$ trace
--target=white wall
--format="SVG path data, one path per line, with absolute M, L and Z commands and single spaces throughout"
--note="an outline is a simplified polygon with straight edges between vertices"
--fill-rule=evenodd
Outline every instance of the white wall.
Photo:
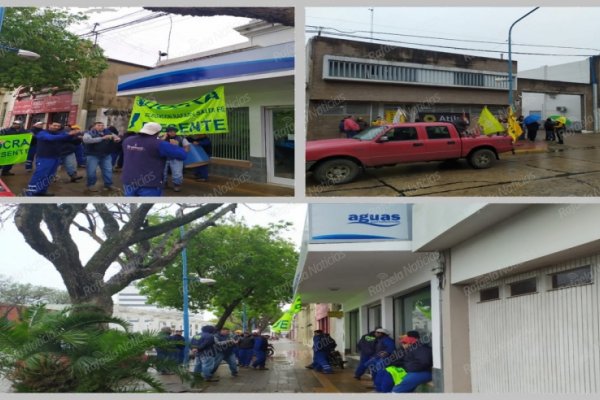
M 472 392 L 501 393 L 600 393 L 600 287 L 599 278 L 600 255 L 596 254 L 543 269 L 503 279 L 493 284 L 501 286 L 501 299 L 479 303 L 479 292 L 473 292 L 469 297 L 469 313 Z M 548 274 L 578 267 L 592 264 L 594 284 L 551 290 Z M 533 276 L 537 277 L 538 293 L 509 298 L 505 284 Z
M 529 115 L 531 111 L 541 111 L 541 114 L 544 119 L 551 115 L 563 115 L 570 119 L 574 125 L 581 125 L 583 117 L 581 106 L 581 96 L 577 95 L 557 94 L 559 95 L 550 95 L 542 93 L 534 93 L 524 92 L 522 95 L 522 114 L 525 116 Z M 557 107 L 566 107 L 567 111 L 564 113 L 557 111 Z
M 539 204 L 527 209 L 490 229 L 479 232 L 470 239 L 452 248 L 452 262 L 453 270 L 451 283 L 455 284 L 512 266 L 527 262 L 578 246 L 600 240 L 600 230 L 597 225 L 600 220 L 600 205 L 592 204 L 573 204 L 569 205 L 559 204 Z
M 585 60 L 551 66 L 544 66 L 531 70 L 521 71 L 517 74 L 519 78 L 524 78 L 548 80 L 581 83 L 590 83 L 590 68 L 589 59 L 585 59 Z
M 459 203 L 446 203 L 441 206 L 426 203 L 416 204 L 413 207 L 413 221 L 412 248 L 417 249 L 459 223 L 464 220 L 474 215 L 487 205 L 483 203 L 467 203 L 461 202 Z

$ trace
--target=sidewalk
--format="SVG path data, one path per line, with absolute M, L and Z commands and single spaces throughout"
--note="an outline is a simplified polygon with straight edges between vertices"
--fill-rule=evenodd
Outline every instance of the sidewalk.
M 268 370 L 264 371 L 249 369 L 241 369 L 237 378 L 231 377 L 226 363 L 221 365 L 216 375 L 220 377 L 220 381 L 215 383 L 205 383 L 204 392 L 209 393 L 296 393 L 363 393 L 372 391 L 366 388 L 372 382 L 364 376 L 362 381 L 353 380 L 353 369 L 348 368 L 343 370 L 334 367 L 335 374 L 325 375 L 305 368 L 312 360 L 312 352 L 309 347 L 284 339 L 276 341 L 272 342 L 275 348 L 275 355 L 267 361 Z
M 514 143 L 515 153 L 518 154 L 544 153 L 549 152 L 558 152 L 568 150 L 584 148 L 590 148 L 596 146 L 600 146 L 600 133 L 577 133 L 567 132 L 564 136 L 564 143 L 562 146 L 555 141 L 544 141 L 545 134 L 540 130 L 535 142 L 532 142 L 528 140 L 519 140 Z
M 248 196 L 262 197 L 267 196 L 294 196 L 294 188 L 276 185 L 248 182 L 211 174 L 209 181 L 197 183 L 189 171 L 185 171 L 181 193 L 169 189 L 163 190 L 163 197 L 182 197 L 197 196 L 201 197 Z M 66 172 L 59 167 L 58 180 L 50 185 L 49 192 L 59 196 L 78 197 L 82 196 L 89 197 L 109 197 L 122 196 L 122 193 L 109 193 L 101 191 L 93 194 L 86 193 L 85 169 L 78 169 L 78 175 L 85 177 L 76 183 L 69 182 Z M 29 183 L 32 173 L 26 171 L 23 163 L 14 166 L 11 172 L 15 173 L 15 176 L 0 177 L 16 196 L 20 196 Z M 121 172 L 116 170 L 113 174 L 114 187 L 122 189 Z M 97 174 L 98 178 L 97 187 L 102 187 L 102 179 L 99 170 Z

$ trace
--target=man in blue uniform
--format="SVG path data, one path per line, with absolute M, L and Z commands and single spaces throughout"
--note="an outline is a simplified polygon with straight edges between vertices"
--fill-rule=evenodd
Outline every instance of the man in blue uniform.
M 262 337 L 257 329 L 252 332 L 254 340 L 254 353 L 255 359 L 251 366 L 255 369 L 262 370 L 269 370 L 265 365 L 266 361 L 266 352 L 268 348 L 268 343 L 267 339 L 263 336 Z
M 48 187 L 56 178 L 56 172 L 60 162 L 60 156 L 64 141 L 71 141 L 78 132 L 68 133 L 61 131 L 62 126 L 59 122 L 54 122 L 49 125 L 48 130 L 44 130 L 37 134 L 37 154 L 35 164 L 36 168 L 25 192 L 26 196 L 53 196 L 53 194 L 47 192 Z
M 375 330 L 362 336 L 357 344 L 357 349 L 360 354 L 360 359 L 359 364 L 356 369 L 354 373 L 354 379 L 360 380 L 362 375 L 364 374 L 367 368 L 366 363 L 375 355 L 376 349 L 376 342 L 377 338 L 375 334 Z
M 194 370 L 194 374 L 201 374 L 205 381 L 210 382 L 217 382 L 218 378 L 212 377 L 215 369 L 215 344 L 216 346 L 215 334 L 216 330 L 214 326 L 208 325 L 201 328 L 201 333 L 193 336 L 191 342 L 191 347 L 196 354 L 196 362 Z
M 222 328 L 219 333 L 215 336 L 216 342 L 215 373 L 218 367 L 223 360 L 227 362 L 232 376 L 234 377 L 238 376 L 237 359 L 234 353 L 234 349 L 238 343 L 232 338 L 229 328 Z
M 104 189 L 110 191 L 114 191 L 112 179 L 112 160 L 111 155 L 115 148 L 115 143 L 121 142 L 119 136 L 108 130 L 102 122 L 96 122 L 91 130 L 84 133 L 83 137 L 83 141 L 85 149 L 86 158 L 87 192 L 96 192 L 100 191 L 95 186 L 97 178 L 97 168 L 100 167 L 101 172 L 104 184 Z
M 167 158 L 185 160 L 187 154 L 183 148 L 162 140 L 158 140 L 156 135 L 162 130 L 161 124 L 151 122 L 145 124 L 140 131 L 138 135 L 130 136 L 123 142 L 124 164 L 122 175 L 122 180 L 124 187 L 125 196 L 161 196 L 164 185 L 164 172 Z

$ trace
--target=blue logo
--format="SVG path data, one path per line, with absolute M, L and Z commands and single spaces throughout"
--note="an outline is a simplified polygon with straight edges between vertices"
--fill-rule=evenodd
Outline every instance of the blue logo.
M 349 224 L 361 224 L 379 227 L 391 227 L 399 225 L 401 222 L 401 218 L 399 214 L 350 214 L 348 217 Z

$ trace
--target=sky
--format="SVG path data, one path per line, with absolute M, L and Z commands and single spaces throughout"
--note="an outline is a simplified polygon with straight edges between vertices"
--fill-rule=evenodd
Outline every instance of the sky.
M 434 45 L 500 51 L 504 52 L 504 60 L 508 59 L 508 32 L 512 23 L 535 7 L 514 8 L 510 7 L 399 7 L 389 8 L 373 7 L 373 38 Z M 517 61 L 520 72 L 546 65 L 554 65 L 583 60 L 586 55 L 600 55 L 600 22 L 600 7 L 541 7 L 515 25 L 512 31 L 512 44 L 513 60 Z M 365 37 L 365 39 L 335 36 L 349 40 L 370 41 L 371 13 L 367 7 L 337 8 L 314 7 L 306 9 L 306 19 L 307 31 L 309 25 L 326 28 L 334 28 L 356 35 Z M 397 46 L 421 48 L 438 51 L 481 56 L 499 59 L 501 54 L 444 48 L 427 47 L 411 44 L 386 42 Z M 519 55 L 514 52 L 566 54 L 576 54 L 583 55 L 576 57 Z M 588 48 L 592 50 L 521 46 L 515 44 L 529 44 Z M 456 41 L 403 36 L 397 34 L 405 35 L 426 36 L 450 39 L 461 39 Z M 498 44 L 467 42 L 463 40 L 502 42 Z M 397 36 L 380 34 L 374 32 L 393 33 Z M 306 33 L 308 37 L 317 33 Z
M 2 262 L 0 266 L 0 275 L 11 278 L 15 281 L 60 289 L 65 289 L 62 279 L 51 263 L 32 249 L 25 241 L 22 235 L 16 228 L 13 221 L 9 220 L 0 227 L 0 242 L 2 250 Z M 235 215 L 244 217 L 248 225 L 254 225 L 267 226 L 270 222 L 290 221 L 293 225 L 283 236 L 291 240 L 299 250 L 306 216 L 307 204 L 245 204 L 239 203 Z M 79 233 L 76 239 L 79 246 L 80 256 L 83 262 L 87 261 L 99 246 L 84 233 Z M 111 268 L 107 276 L 118 271 Z M 1 208 L 7 205 L 0 205 Z
M 103 33 L 98 35 L 98 43 L 105 51 L 105 55 L 110 58 L 148 66 L 154 66 L 158 60 L 158 51 L 168 52 L 168 56 L 162 59 L 173 58 L 249 41 L 232 28 L 248 23 L 251 19 L 225 16 L 203 17 L 183 16 L 174 14 Z M 85 34 L 92 31 L 95 23 L 99 23 L 96 31 L 126 23 L 153 14 L 153 12 L 139 7 L 100 7 L 96 8 L 68 8 L 72 12 L 82 12 L 90 18 L 82 24 L 70 27 L 69 30 L 78 34 Z M 93 41 L 94 36 L 85 36 Z M 171 33 L 169 42 L 169 30 Z

